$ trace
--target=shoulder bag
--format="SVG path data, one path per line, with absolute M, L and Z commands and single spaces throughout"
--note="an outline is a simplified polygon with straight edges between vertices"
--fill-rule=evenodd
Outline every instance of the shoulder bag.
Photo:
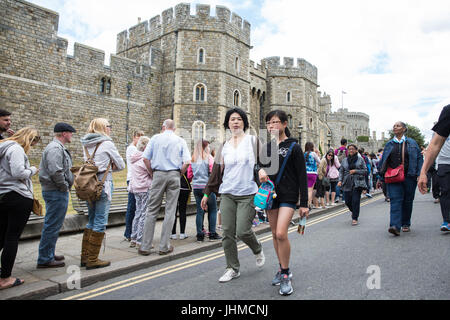
M 389 184 L 392 183 L 396 183 L 403 182 L 405 179 L 404 164 L 404 154 L 406 142 L 406 139 L 403 143 L 402 148 L 402 162 L 398 167 L 394 168 L 392 168 L 388 167 L 386 172 L 384 176 L 385 183 Z

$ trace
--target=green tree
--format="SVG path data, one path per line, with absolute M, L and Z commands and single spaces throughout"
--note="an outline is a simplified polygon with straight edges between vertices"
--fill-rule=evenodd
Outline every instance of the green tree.
M 407 131 L 405 135 L 409 138 L 414 139 L 420 147 L 425 146 L 425 136 L 421 133 L 420 129 L 415 126 L 405 123 L 408 130 Z M 394 136 L 393 130 L 389 130 L 390 139 L 389 140 L 393 138 Z M 388 140 L 386 140 L 384 144 L 385 145 L 386 144 Z

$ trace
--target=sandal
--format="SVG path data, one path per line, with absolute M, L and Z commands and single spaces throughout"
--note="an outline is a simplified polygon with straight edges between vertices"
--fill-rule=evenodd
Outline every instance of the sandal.
M 8 289 L 9 288 L 18 286 L 23 284 L 24 282 L 24 281 L 18 278 L 17 277 L 13 284 L 9 285 L 5 287 L 0 287 L 0 290 Z
M 411 227 L 406 226 L 402 227 L 402 232 L 410 232 L 410 228 Z
M 352 222 L 352 226 L 354 226 L 358 225 L 358 221 L 357 220 L 353 220 Z

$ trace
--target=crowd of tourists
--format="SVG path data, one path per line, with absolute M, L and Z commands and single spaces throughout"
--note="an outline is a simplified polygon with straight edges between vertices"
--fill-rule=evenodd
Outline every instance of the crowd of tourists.
M 112 126 L 107 119 L 97 118 L 91 121 L 86 133 L 81 139 L 84 154 L 82 166 L 74 167 L 72 157 L 67 147 L 76 131 L 69 123 L 57 123 L 54 127 L 54 139 L 44 148 L 38 169 L 31 165 L 27 154 L 40 140 L 38 131 L 27 126 L 14 132 L 11 128 L 11 113 L 0 109 L 0 235 L 1 267 L 0 290 L 23 284 L 23 280 L 11 276 L 20 238 L 31 213 L 39 210 L 31 178 L 38 175 L 45 204 L 45 217 L 40 241 L 37 268 L 56 268 L 64 266 L 64 256 L 55 254 L 56 243 L 68 209 L 70 188 L 74 187 L 78 196 L 86 200 L 88 208 L 88 222 L 83 232 L 79 266 L 91 269 L 107 267 L 112 263 L 99 259 L 100 248 L 104 239 L 114 186 L 112 173 L 127 168 L 128 205 L 126 214 L 124 236 L 140 255 L 147 256 L 154 252 L 164 256 L 174 251 L 171 240 L 195 237 L 186 233 L 186 216 L 189 199 L 193 193 L 196 205 L 195 240 L 199 242 L 221 240 L 227 266 L 219 281 L 227 282 L 240 276 L 237 240 L 242 240 L 254 253 L 256 266 L 261 267 L 266 263 L 263 248 L 252 228 L 252 220 L 259 215 L 254 200 L 260 186 L 272 182 L 277 195 L 263 211 L 272 231 L 274 249 L 278 260 L 278 267 L 271 285 L 279 285 L 280 295 L 290 295 L 293 291 L 292 282 L 293 274 L 289 264 L 291 251 L 288 235 L 288 228 L 298 208 L 300 218 L 307 217 L 312 210 L 334 206 L 342 200 L 351 212 L 352 226 L 358 225 L 360 216 L 360 202 L 362 197 L 372 197 L 373 190 L 382 189 L 386 200 L 390 203 L 390 221 L 388 231 L 396 236 L 411 231 L 411 217 L 416 186 L 423 193 L 430 191 L 430 177 L 432 177 L 433 195 L 440 202 L 443 218 L 442 231 L 449 231 L 450 129 L 449 105 L 445 107 L 433 129 L 435 133 L 428 148 L 424 152 L 412 138 L 407 137 L 407 126 L 402 122 L 396 122 L 393 127 L 394 137 L 376 153 L 369 153 L 343 138 L 336 149 L 330 148 L 324 154 L 309 141 L 302 147 L 290 134 L 287 114 L 281 110 L 273 110 L 264 117 L 272 139 L 264 146 L 258 138 L 248 134 L 249 122 L 246 112 L 238 108 L 229 109 L 222 126 L 232 134 L 217 150 L 212 150 L 209 142 L 205 140 L 196 141 L 192 155 L 185 140 L 177 135 L 175 122 L 170 119 L 164 120 L 160 133 L 150 137 L 140 130 L 134 131 L 132 143 L 127 147 L 125 162 L 118 151 L 111 137 Z M 165 198 L 164 215 L 158 249 L 154 244 L 155 224 Z M 217 199 L 220 195 L 220 207 Z

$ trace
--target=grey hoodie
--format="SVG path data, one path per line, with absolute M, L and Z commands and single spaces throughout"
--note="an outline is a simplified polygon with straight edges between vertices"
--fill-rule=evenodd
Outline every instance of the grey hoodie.
M 90 155 L 94 152 L 95 147 L 98 143 L 102 142 L 99 146 L 96 152 L 94 159 L 95 165 L 99 168 L 99 172 L 98 177 L 100 180 L 103 176 L 104 171 L 105 172 L 110 161 L 112 160 L 116 167 L 115 171 L 119 171 L 125 169 L 125 164 L 123 159 L 119 153 L 113 142 L 111 138 L 107 136 L 95 133 L 88 133 L 82 138 L 80 140 L 83 146 L 87 148 Z M 112 180 L 112 174 L 110 169 L 108 175 L 107 180 Z M 84 156 L 84 160 L 88 159 L 86 153 Z
M 2 194 L 14 191 L 27 198 L 33 199 L 33 189 L 31 177 L 37 173 L 37 168 L 31 166 L 27 156 L 25 153 L 23 148 L 17 143 L 13 141 L 8 141 L 0 143 L 0 194 Z

